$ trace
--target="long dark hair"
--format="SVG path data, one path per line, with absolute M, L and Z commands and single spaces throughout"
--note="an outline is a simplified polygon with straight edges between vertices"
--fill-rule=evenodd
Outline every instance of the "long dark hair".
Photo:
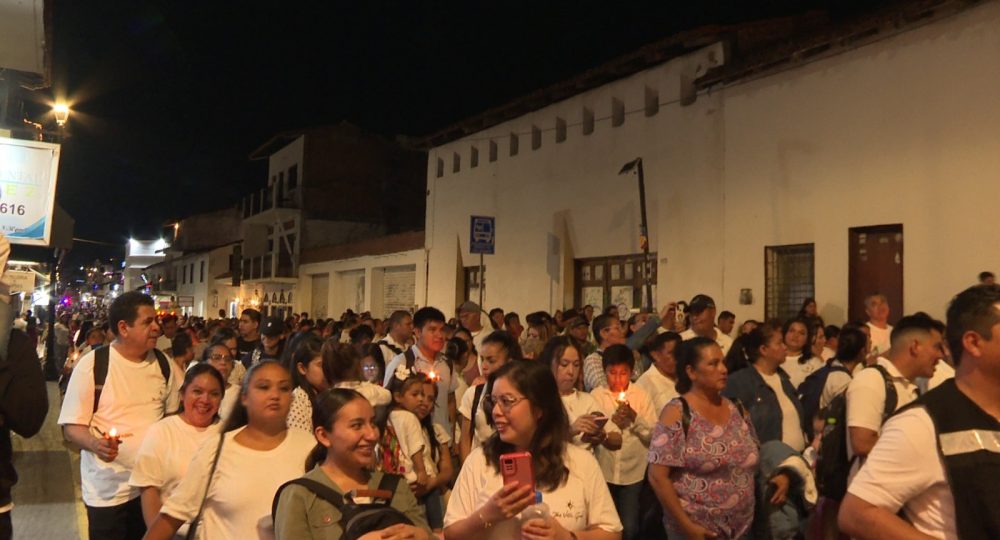
M 317 392 L 307 380 L 304 375 L 299 372 L 298 367 L 300 364 L 307 369 L 309 364 L 314 357 L 321 356 L 323 345 L 323 340 L 317 336 L 309 333 L 296 342 L 296 347 L 290 358 L 287 368 L 291 373 L 295 386 L 301 388 L 312 401 L 316 396 Z
M 321 349 L 322 363 L 322 370 L 327 381 L 331 386 L 338 382 L 347 381 L 362 381 L 361 370 L 361 357 L 356 347 L 352 345 L 343 343 L 333 339 L 327 339 L 322 345 Z M 311 342 L 303 343 L 303 348 Z
M 225 392 L 226 384 L 220 372 L 208 363 L 197 363 L 185 372 L 185 376 L 179 391 L 182 397 L 189 385 L 193 383 L 194 379 L 203 374 L 209 374 L 219 383 L 221 392 Z M 182 399 L 176 414 L 184 413 L 183 403 Z M 216 411 L 216 417 L 218 417 L 218 411 Z
M 230 414 L 226 419 L 222 429 L 222 433 L 226 433 L 247 425 L 249 420 L 248 412 L 241 399 L 237 400 Z M 250 383 L 256 373 L 265 366 L 276 366 L 287 372 L 287 368 L 279 362 L 272 360 L 265 360 L 252 366 L 248 369 L 241 382 L 240 391 L 241 398 L 247 394 Z
M 584 357 L 583 352 L 577 343 L 575 339 L 567 335 L 565 336 L 557 336 L 552 338 L 547 341 L 537 359 L 537 361 L 547 366 L 550 370 L 553 369 L 555 363 L 561 359 L 566 349 L 571 348 L 576 350 L 582 364 Z M 582 377 L 582 368 L 580 371 L 580 377 Z
M 540 489 L 553 490 L 564 484 L 569 474 L 565 459 L 569 437 L 569 421 L 550 365 L 534 361 L 516 360 L 507 363 L 491 376 L 496 381 L 505 378 L 525 396 L 533 409 L 542 413 L 529 446 L 536 482 Z M 494 432 L 483 444 L 484 455 L 487 462 L 499 473 L 500 469 L 500 455 L 514 451 L 514 446 L 502 440 L 498 432 Z
M 701 356 L 703 350 L 711 346 L 719 346 L 714 340 L 704 337 L 695 337 L 681 343 L 676 354 L 676 364 L 677 380 L 675 384 L 675 388 L 678 393 L 683 395 L 691 390 L 693 383 L 686 370 L 687 367 L 695 368 L 700 360 Z
M 806 340 L 801 352 L 801 356 L 797 359 L 799 364 L 804 364 L 813 356 L 812 349 L 812 345 L 815 334 L 815 326 L 811 319 L 803 317 L 796 317 L 786 321 L 782 327 L 782 334 L 783 338 L 789 331 L 792 325 L 797 323 L 803 325 L 806 330 Z
M 312 423 L 314 427 L 322 427 L 328 432 L 332 432 L 333 426 L 340 411 L 346 404 L 357 399 L 367 400 L 363 395 L 353 389 L 339 388 L 331 388 L 318 394 L 312 405 Z M 309 454 L 304 464 L 307 471 L 312 469 L 326 459 L 328 449 L 319 442 Z

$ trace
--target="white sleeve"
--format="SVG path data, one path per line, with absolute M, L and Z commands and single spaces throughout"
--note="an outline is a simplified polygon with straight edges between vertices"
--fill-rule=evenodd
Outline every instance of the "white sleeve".
M 408 459 L 412 459 L 413 455 L 424 449 L 424 441 L 423 430 L 417 418 L 412 412 L 398 409 L 390 412 L 390 421 L 392 424 L 399 442 L 401 451 Z
M 471 409 L 476 387 L 471 387 L 463 394 L 461 402 L 458 408 L 458 412 L 460 416 L 468 420 L 472 421 L 473 417 Z
M 884 408 L 885 394 L 885 388 L 882 376 L 876 369 L 865 369 L 856 375 L 848 386 L 846 396 L 846 421 L 848 427 L 857 427 L 879 432 L 882 425 L 882 416 Z
M 205 439 L 195 453 L 186 473 L 172 493 L 169 499 L 165 500 L 160 512 L 188 523 L 196 517 L 202 501 L 206 494 L 206 489 L 209 475 L 219 443 L 219 437 L 212 436 Z M 221 450 L 225 452 L 226 444 L 233 444 L 234 438 L 229 436 L 223 445 Z
M 169 375 L 167 383 L 167 394 L 165 404 L 164 415 L 169 415 L 177 412 L 180 406 L 180 388 L 183 382 L 182 375 L 174 368 L 176 365 L 168 355 L 167 359 L 171 368 L 169 371 Z
M 485 461 L 481 448 L 476 448 L 469 455 L 465 461 L 459 473 L 450 496 L 444 519 L 444 526 L 447 527 L 472 515 L 477 509 L 476 502 L 478 493 L 483 483 L 484 467 L 488 466 Z
M 440 445 L 447 446 L 451 444 L 452 440 L 445 429 L 437 423 L 433 424 L 435 435 L 435 437 Z
M 366 381 L 364 380 L 356 390 L 360 393 L 368 400 L 373 407 L 387 405 L 392 401 L 391 392 L 385 388 Z
M 635 394 L 641 398 L 639 404 L 630 404 L 636 412 L 636 419 L 633 424 L 633 429 L 642 442 L 648 447 L 652 429 L 658 419 L 654 414 L 650 396 L 641 388 L 637 388 Z
M 386 366 L 385 371 L 384 377 L 383 386 L 388 387 L 389 383 L 394 375 L 396 368 L 402 363 L 404 355 L 400 354 L 392 358 Z
M 89 426 L 93 417 L 94 399 L 95 390 L 94 385 L 94 353 L 89 353 L 77 361 L 69 380 L 57 423 L 62 426 L 72 424 Z
M 846 373 L 839 371 L 831 371 L 828 376 L 821 395 L 820 404 L 820 408 L 827 406 L 835 397 L 844 392 L 852 381 L 851 376 Z
M 573 465 L 580 468 L 585 490 L 585 496 L 587 503 L 587 519 L 588 527 L 596 526 L 602 530 L 609 532 L 621 532 L 623 527 L 606 482 L 596 459 L 588 452 L 583 451 L 578 454 L 586 454 L 575 457 Z
M 887 421 L 879 438 L 864 464 L 849 486 L 849 492 L 871 504 L 895 513 L 909 500 L 926 491 L 936 481 L 935 470 L 941 471 L 933 423 L 923 408 L 913 408 Z M 929 459 L 933 460 L 938 464 L 930 466 Z
M 165 455 L 166 447 L 165 439 L 168 432 L 163 424 L 165 420 L 161 420 L 150 427 L 145 436 L 135 459 L 135 463 L 128 484 L 134 487 L 153 487 L 162 488 L 167 482 L 167 472 L 164 467 L 170 460 L 170 456 Z

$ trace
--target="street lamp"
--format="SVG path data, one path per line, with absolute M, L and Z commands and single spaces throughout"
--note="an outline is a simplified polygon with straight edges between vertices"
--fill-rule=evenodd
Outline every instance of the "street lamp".
M 644 179 L 642 158 L 639 157 L 623 165 L 618 175 L 624 175 L 636 172 L 638 179 L 641 218 L 640 231 L 640 244 L 643 251 L 643 268 L 644 288 L 642 306 L 645 310 L 652 310 L 653 306 L 651 276 L 652 278 L 652 262 L 650 258 L 648 235 Z
M 56 103 L 53 107 L 53 113 L 55 117 L 57 124 L 60 128 L 65 126 L 65 125 L 68 120 L 70 111 L 69 106 L 65 103 Z

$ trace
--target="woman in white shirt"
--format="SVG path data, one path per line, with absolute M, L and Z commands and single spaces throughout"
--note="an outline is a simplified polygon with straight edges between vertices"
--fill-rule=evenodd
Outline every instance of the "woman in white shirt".
M 141 501 L 143 516 L 148 527 L 158 515 L 164 500 L 168 499 L 187 471 L 190 460 L 202 442 L 208 439 L 218 440 L 218 412 L 223 395 L 224 377 L 209 364 L 201 363 L 194 366 L 186 372 L 180 390 L 181 399 L 178 413 L 166 417 L 150 427 L 136 457 L 129 484 L 141 489 Z
M 227 346 L 220 344 L 215 344 L 205 349 L 203 356 L 202 361 L 215 368 L 223 377 L 226 382 L 224 389 L 224 394 L 219 409 L 219 416 L 225 421 L 229 416 L 237 402 L 240 394 L 240 388 L 239 384 L 231 383 L 231 376 L 235 363 L 235 359 Z
M 557 336 L 547 342 L 539 356 L 538 361 L 551 367 L 559 391 L 560 397 L 569 419 L 571 440 L 575 445 L 589 449 L 596 444 L 608 444 L 608 434 L 603 427 L 609 420 L 591 394 L 579 390 L 582 368 L 582 353 L 570 336 Z M 618 443 L 620 447 L 620 437 Z
M 490 395 L 486 396 L 486 406 L 491 410 L 497 431 L 479 447 L 470 453 L 457 479 L 446 511 L 444 539 L 566 538 L 620 540 L 622 527 L 603 476 L 592 454 L 569 443 L 569 420 L 559 398 L 558 386 L 549 366 L 533 361 L 512 361 L 496 371 Z M 536 486 L 521 485 L 516 482 L 505 485 L 500 470 L 500 455 L 508 453 L 530 451 Z M 521 523 L 517 515 L 534 503 L 537 488 L 552 517 L 531 519 Z
M 281 484 L 304 474 L 306 458 L 315 445 L 315 440 L 309 432 L 287 427 L 286 422 L 293 384 L 289 372 L 279 362 L 265 361 L 249 368 L 239 404 L 226 422 L 221 439 L 208 439 L 201 445 L 190 464 L 186 475 L 163 506 L 159 515 L 151 525 L 145 538 L 149 540 L 169 540 L 183 523 L 193 520 L 201 513 L 199 534 L 214 540 L 238 539 L 242 540 L 270 538 L 273 534 L 271 511 L 273 495 Z
M 782 328 L 782 333 L 785 346 L 787 350 L 786 359 L 782 367 L 786 373 L 793 387 L 797 389 L 807 376 L 823 366 L 824 362 L 818 357 L 813 354 L 811 345 L 814 338 L 815 327 L 810 320 L 799 318 L 793 318 L 785 322 Z

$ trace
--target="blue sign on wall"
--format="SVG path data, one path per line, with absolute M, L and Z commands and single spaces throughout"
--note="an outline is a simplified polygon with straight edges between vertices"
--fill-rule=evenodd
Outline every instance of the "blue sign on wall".
M 470 231 L 470 253 L 475 254 L 494 254 L 495 250 L 495 217 L 479 216 L 471 216 Z

